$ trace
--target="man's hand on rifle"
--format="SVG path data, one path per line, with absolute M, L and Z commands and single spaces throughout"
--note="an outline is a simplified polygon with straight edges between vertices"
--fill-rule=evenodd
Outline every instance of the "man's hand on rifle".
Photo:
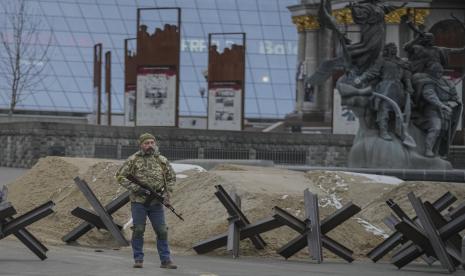
M 170 205 L 170 194 L 168 193 L 167 192 L 164 196 L 164 202 L 162 202 L 166 205 Z
M 143 188 L 139 188 L 136 192 L 136 195 L 141 196 L 150 196 L 151 194 L 152 193 L 148 190 Z

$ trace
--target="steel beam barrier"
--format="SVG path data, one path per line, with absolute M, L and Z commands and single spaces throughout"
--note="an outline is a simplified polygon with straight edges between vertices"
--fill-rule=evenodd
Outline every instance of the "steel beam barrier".
M 240 240 L 246 239 L 258 234 L 263 233 L 280 227 L 284 225 L 278 220 L 274 217 L 270 218 L 264 219 L 253 224 L 250 224 L 240 230 Z M 211 251 L 216 249 L 227 245 L 228 232 L 211 238 L 200 242 L 194 245 L 193 248 L 197 254 L 204 254 Z
M 94 226 L 91 224 L 87 222 L 82 222 L 82 223 L 72 230 L 61 239 L 66 243 L 70 243 L 75 241 L 82 236 L 92 229 Z M 126 191 L 115 199 L 105 206 L 105 210 L 111 215 L 114 213 L 129 202 L 129 191 Z
M 56 205 L 51 201 L 49 201 L 31 210 L 26 213 L 3 224 L 2 231 L 2 235 L 5 237 L 16 232 L 21 229 L 47 216 L 53 213 L 52 208 Z
M 353 261 L 352 255 L 354 253 L 349 249 L 328 237 L 325 234 L 336 227 L 338 225 L 342 223 L 361 210 L 359 207 L 350 202 L 334 213 L 322 221 L 320 227 L 320 233 L 321 245 L 343 259 L 349 262 Z M 287 259 L 305 247 L 310 244 L 308 238 L 311 230 L 306 223 L 295 217 L 279 207 L 275 207 L 276 217 L 282 224 L 286 225 L 300 233 L 300 235 L 296 237 L 286 244 L 277 250 L 277 253 Z M 307 203 L 310 208 L 311 204 Z M 308 194 L 306 198 L 310 198 Z
M 237 216 L 239 218 L 238 225 L 242 228 L 250 224 L 250 222 L 247 218 L 242 212 L 241 210 L 235 203 L 229 195 L 224 189 L 221 185 L 216 185 L 217 192 L 214 193 L 220 201 L 227 210 L 231 217 Z M 266 242 L 258 235 L 250 237 L 250 238 L 256 249 L 264 249 Z
M 307 228 L 311 229 L 307 235 L 307 239 L 309 254 L 311 258 L 319 263 L 323 262 L 322 247 L 321 237 L 322 235 L 320 225 L 319 213 L 318 200 L 318 196 L 310 192 L 308 188 L 304 192 L 304 205 L 306 216 L 306 220 Z
M 104 223 L 102 221 L 100 217 L 94 213 L 90 211 L 80 207 L 76 207 L 75 209 L 71 211 L 71 214 L 76 217 L 88 222 L 98 229 L 103 229 L 108 230 Z M 123 227 L 121 225 L 115 223 L 115 224 L 120 231 Z
M 4 203 L 0 204 L 0 220 L 5 218 L 10 217 L 16 214 L 16 211 L 14 207 L 12 206 L 10 202 L 2 202 Z
M 115 239 L 119 245 L 124 246 L 130 245 L 121 232 L 115 224 L 111 216 L 107 212 L 97 198 L 86 182 L 78 177 L 77 176 L 74 180 L 75 183 L 84 195 L 98 215 L 101 219 L 103 223 L 111 234 Z
M 394 232 L 386 239 L 381 243 L 369 252 L 367 255 L 373 262 L 376 262 L 400 244 L 405 244 L 408 240 L 403 237 L 403 235 L 398 233 L 394 228 Z M 444 194 L 433 203 L 434 208 L 440 212 L 444 210 L 454 202 L 458 199 L 449 192 L 447 192 Z M 412 219 L 408 218 L 404 211 L 390 198 L 387 202 L 388 206 L 395 210 L 393 211 L 400 217 L 405 217 L 413 221 L 417 220 L 416 216 Z M 392 229 L 393 225 L 399 222 L 399 221 L 395 216 L 391 215 L 384 220 L 386 225 Z M 430 265 L 434 260 L 427 257 L 423 259 Z M 394 255 L 402 251 L 398 250 Z M 406 247 L 402 247 L 404 251 Z

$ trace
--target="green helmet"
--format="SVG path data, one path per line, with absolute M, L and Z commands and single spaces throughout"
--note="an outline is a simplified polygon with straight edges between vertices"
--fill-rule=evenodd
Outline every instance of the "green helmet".
M 144 141 L 145 141 L 149 139 L 151 139 L 156 140 L 156 139 L 152 134 L 148 133 L 145 133 L 141 134 L 138 140 L 140 146 Z

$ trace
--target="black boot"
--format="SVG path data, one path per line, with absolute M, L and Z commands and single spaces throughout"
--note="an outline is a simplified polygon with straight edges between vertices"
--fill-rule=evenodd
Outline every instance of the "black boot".
M 143 268 L 143 261 L 141 260 L 136 260 L 133 266 L 133 268 Z
M 160 268 L 171 269 L 177 269 L 177 265 L 175 265 L 171 260 L 169 261 L 163 261 L 160 266 Z

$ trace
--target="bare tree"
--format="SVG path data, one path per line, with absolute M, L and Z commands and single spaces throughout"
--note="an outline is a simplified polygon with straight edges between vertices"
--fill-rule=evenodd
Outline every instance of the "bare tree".
M 4 22 L 0 22 L 4 26 L 0 33 L 0 68 L 3 72 L 6 85 L 8 88 L 7 94 L 9 99 L 9 117 L 11 117 L 18 103 L 19 103 L 32 93 L 31 89 L 39 84 L 46 77 L 42 74 L 49 61 L 48 56 L 52 39 L 52 30 L 47 34 L 42 33 L 42 22 L 40 17 L 32 12 L 27 5 L 27 0 L 14 0 L 10 1 L 1 1 L 0 8 L 2 9 L 0 14 L 4 15 Z

